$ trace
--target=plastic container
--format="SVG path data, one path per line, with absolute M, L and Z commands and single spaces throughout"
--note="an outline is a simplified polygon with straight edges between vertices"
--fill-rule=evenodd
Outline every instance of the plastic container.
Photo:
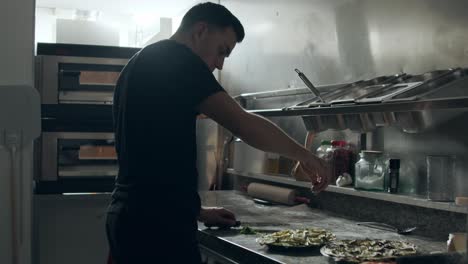
M 383 153 L 380 151 L 362 151 L 360 154 L 360 160 L 356 163 L 355 168 L 355 178 L 354 185 L 355 189 L 373 191 L 386 191 L 387 183 L 387 168 Z

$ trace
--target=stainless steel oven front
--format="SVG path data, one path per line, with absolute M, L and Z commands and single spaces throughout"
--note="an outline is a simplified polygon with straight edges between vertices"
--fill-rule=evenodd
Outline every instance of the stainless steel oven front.
M 41 94 L 42 104 L 108 104 L 112 104 L 113 97 L 113 93 L 119 74 L 129 59 L 115 58 L 80 57 L 69 56 L 39 55 L 36 58 L 36 86 Z
M 114 179 L 118 171 L 118 165 L 114 137 L 114 133 L 88 132 L 43 132 L 41 143 L 41 156 L 40 161 L 41 167 L 40 172 L 36 180 L 41 181 L 65 181 L 68 179 L 78 180 L 107 179 Z

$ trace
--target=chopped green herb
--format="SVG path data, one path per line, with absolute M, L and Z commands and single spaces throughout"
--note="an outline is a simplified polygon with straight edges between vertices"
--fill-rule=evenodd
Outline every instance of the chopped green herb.
M 240 231 L 240 234 L 249 235 L 250 235 L 258 233 L 253 229 L 248 226 L 244 226 Z

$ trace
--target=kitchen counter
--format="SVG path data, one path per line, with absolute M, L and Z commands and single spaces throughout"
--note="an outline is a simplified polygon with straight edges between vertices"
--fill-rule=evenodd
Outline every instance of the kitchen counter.
M 422 253 L 446 252 L 446 242 L 413 235 L 405 236 L 390 232 L 359 226 L 354 221 L 342 218 L 327 212 L 311 208 L 306 205 L 288 206 L 279 205 L 271 206 L 260 205 L 253 202 L 249 197 L 234 191 L 215 191 L 213 192 L 201 192 L 200 197 L 204 206 L 222 206 L 234 212 L 238 220 L 245 223 L 249 223 L 252 228 L 259 230 L 263 229 L 270 231 L 306 227 L 317 227 L 327 229 L 336 235 L 337 239 L 360 239 L 364 238 L 398 240 L 404 240 L 414 243 Z M 318 250 L 303 252 L 279 252 L 271 251 L 257 243 L 255 239 L 261 235 L 240 235 L 238 230 L 229 230 L 207 229 L 203 224 L 199 222 L 199 237 L 201 246 L 207 248 L 239 263 L 330 263 L 329 258 L 322 256 Z

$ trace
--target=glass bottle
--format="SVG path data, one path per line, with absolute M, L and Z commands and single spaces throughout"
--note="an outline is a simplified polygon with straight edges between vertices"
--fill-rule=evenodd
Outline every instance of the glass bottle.
M 355 168 L 355 183 L 354 185 L 355 189 L 374 191 L 385 191 L 386 187 L 387 171 L 383 153 L 380 151 L 362 151 L 360 154 L 360 160 L 356 163 Z

